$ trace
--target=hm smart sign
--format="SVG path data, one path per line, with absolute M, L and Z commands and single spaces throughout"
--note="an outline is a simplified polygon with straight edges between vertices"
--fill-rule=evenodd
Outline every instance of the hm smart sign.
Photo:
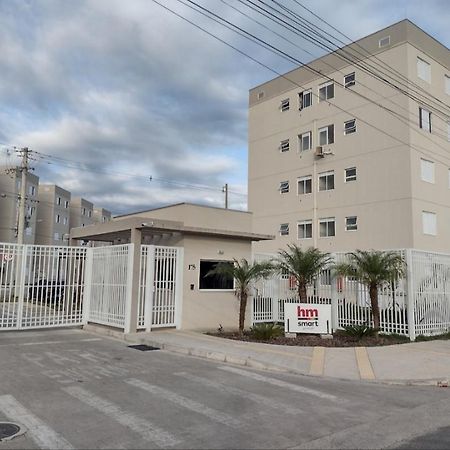
M 295 304 L 285 303 L 285 331 L 295 333 L 306 333 L 329 334 L 331 333 L 331 305 L 316 304 L 296 303 Z

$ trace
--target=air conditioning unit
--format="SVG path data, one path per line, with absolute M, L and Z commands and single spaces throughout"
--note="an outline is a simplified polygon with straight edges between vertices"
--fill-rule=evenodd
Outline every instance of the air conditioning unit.
M 324 151 L 322 146 L 317 146 L 314 154 L 315 154 L 316 157 L 320 157 L 323 158 L 324 156 Z

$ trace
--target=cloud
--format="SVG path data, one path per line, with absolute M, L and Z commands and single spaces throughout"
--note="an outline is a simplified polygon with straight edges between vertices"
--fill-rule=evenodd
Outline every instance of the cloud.
M 231 206 L 245 208 L 246 179 L 247 171 L 247 116 L 248 90 L 275 75 L 167 12 L 149 0 L 70 0 L 29 0 L 19 2 L 0 1 L 0 74 L 0 140 L 30 147 L 35 150 L 79 163 L 75 164 L 59 159 L 36 161 L 36 173 L 46 182 L 53 182 L 118 213 L 179 201 L 190 201 L 218 205 L 223 203 L 222 185 L 230 182 Z M 325 0 L 318 2 L 310 0 L 303 3 L 354 39 L 356 39 L 403 18 L 405 14 L 448 46 L 449 39 L 447 4 L 442 0 L 426 2 L 409 1 L 341 0 L 337 9 L 335 1 Z M 275 25 L 233 0 L 212 2 L 200 0 L 202 4 L 304 60 L 314 58 L 280 39 L 229 7 L 228 3 L 287 36 L 286 29 Z M 293 65 L 213 23 L 174 0 L 168 0 L 163 3 L 281 72 L 291 69 Z M 290 34 L 297 44 L 317 57 L 324 52 Z M 303 14 L 308 14 L 291 0 L 283 3 Z M 192 184 L 212 186 L 215 190 L 193 189 Z

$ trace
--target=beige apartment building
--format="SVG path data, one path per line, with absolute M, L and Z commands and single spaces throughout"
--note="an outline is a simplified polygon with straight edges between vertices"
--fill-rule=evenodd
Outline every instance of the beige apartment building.
M 93 211 L 94 207 L 93 203 L 89 202 L 89 201 L 79 197 L 76 197 L 71 199 L 70 206 L 70 228 L 84 227 L 90 225 L 94 223 Z
M 333 52 L 310 63 L 319 74 L 303 66 L 252 89 L 249 95 L 249 209 L 254 215 L 254 233 L 275 234 L 275 241 L 262 241 L 254 244 L 254 251 L 272 253 L 292 242 L 304 247 L 315 246 L 325 251 L 350 251 L 356 249 L 379 249 L 412 248 L 450 253 L 450 50 L 408 20 L 404 20 L 347 46 L 342 50 L 354 56 L 350 64 Z M 401 86 L 402 92 L 380 78 L 389 79 L 394 84 Z M 373 69 L 374 76 L 366 70 L 369 64 Z
M 93 219 L 94 223 L 105 223 L 110 221 L 112 217 L 112 213 L 110 211 L 103 208 L 98 207 L 94 207 L 93 210 Z
M 39 204 L 37 212 L 36 244 L 49 245 L 68 245 L 70 228 L 70 209 L 71 193 L 68 191 L 56 185 L 46 184 L 41 184 L 39 188 Z
M 0 242 L 4 242 L 17 243 L 17 235 L 19 208 L 19 201 L 21 189 L 21 172 L 19 168 L 10 168 L 2 167 L 0 170 Z M 38 199 L 39 177 L 29 173 L 26 182 L 26 198 L 24 244 L 32 244 L 35 242 L 36 230 L 36 214 L 38 203 Z

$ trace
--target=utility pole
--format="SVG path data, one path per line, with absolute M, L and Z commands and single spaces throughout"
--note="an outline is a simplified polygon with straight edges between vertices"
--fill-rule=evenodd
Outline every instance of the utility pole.
M 18 228 L 17 243 L 21 245 L 24 241 L 25 222 L 26 208 L 26 190 L 27 174 L 29 170 L 29 155 L 30 151 L 27 146 L 18 151 L 22 158 L 20 169 L 21 175 L 21 185 L 19 201 Z
M 227 183 L 223 186 L 222 191 L 223 193 L 224 191 L 225 197 L 225 209 L 228 209 L 228 183 Z

